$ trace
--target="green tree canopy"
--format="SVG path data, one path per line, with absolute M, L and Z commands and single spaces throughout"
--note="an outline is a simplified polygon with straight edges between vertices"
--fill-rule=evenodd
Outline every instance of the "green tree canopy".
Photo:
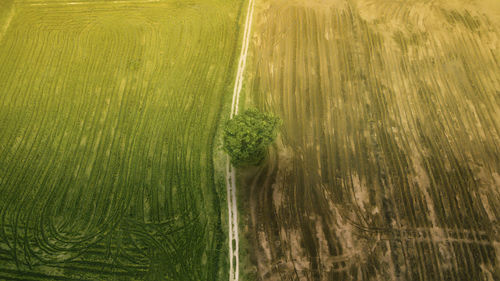
M 227 122 L 224 127 L 224 150 L 228 153 L 231 158 L 231 163 L 236 167 L 259 165 L 266 156 L 267 148 L 274 140 L 277 134 L 277 130 L 281 123 L 280 118 L 267 113 L 263 113 L 256 109 L 248 109 Z

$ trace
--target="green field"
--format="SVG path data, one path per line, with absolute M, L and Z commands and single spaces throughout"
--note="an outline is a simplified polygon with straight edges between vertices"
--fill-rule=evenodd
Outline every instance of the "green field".
M 226 93 L 230 93 L 238 44 L 238 30 L 241 2 L 226 0 L 160 1 L 156 2 L 126 1 L 111 2 L 101 1 L 47 1 L 0 3 L 0 145 L 0 280 L 222 280 L 227 273 L 220 200 L 226 191 L 215 182 L 212 157 L 214 138 Z
M 494 281 L 500 278 L 500 1 L 386 1 L 382 0 L 328 1 L 321 0 L 259 1 L 256 12 L 250 72 L 246 84 L 247 106 L 255 106 L 281 116 L 284 122 L 280 141 L 273 149 L 267 165 L 253 171 L 241 171 L 245 181 L 240 195 L 248 214 L 242 225 L 247 225 L 251 266 L 246 271 L 254 269 L 255 280 L 319 280 Z

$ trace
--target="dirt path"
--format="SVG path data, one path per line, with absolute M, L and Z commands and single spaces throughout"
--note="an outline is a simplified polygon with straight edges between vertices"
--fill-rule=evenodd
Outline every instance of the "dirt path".
M 234 167 L 230 164 L 229 157 L 226 158 L 226 183 L 228 207 L 229 243 L 229 250 L 230 270 L 229 281 L 239 281 L 239 248 L 238 225 L 238 217 L 236 195 L 236 180 Z M 246 61 L 250 39 L 251 28 L 253 16 L 254 4 L 254 0 L 250 0 L 248 4 L 247 13 L 243 38 L 242 47 L 238 64 L 237 74 L 233 94 L 230 118 L 233 118 L 238 112 L 239 98 L 243 82 L 243 75 L 246 64 Z

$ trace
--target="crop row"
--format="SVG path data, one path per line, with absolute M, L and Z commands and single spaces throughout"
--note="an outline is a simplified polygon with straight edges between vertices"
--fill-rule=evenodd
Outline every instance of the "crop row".
M 86 5 L 58 5 L 34 6 L 19 2 L 16 6 L 16 14 L 0 44 L 0 127 L 0 240 L 1 258 L 10 262 L 0 264 L 0 272 L 19 279 L 41 277 L 48 272 L 59 272 L 62 278 L 105 280 L 119 275 L 131 279 L 138 276 L 179 280 L 217 280 L 221 242 L 220 213 L 212 166 L 212 140 L 219 116 L 219 110 L 227 84 L 226 78 L 236 40 L 237 4 L 217 1 L 189 2 L 165 1 L 160 3 L 98 3 Z
M 281 116 L 284 121 L 280 142 L 269 163 L 248 186 L 253 253 L 262 281 L 273 277 L 284 280 L 408 280 L 486 280 L 487 276 L 498 276 L 498 222 L 500 203 L 500 150 L 500 101 L 498 97 L 500 65 L 496 38 L 500 30 L 484 13 L 467 8 L 425 3 L 392 3 L 385 1 L 364 1 L 325 3 L 320 1 L 285 3 L 279 1 L 262 5 L 258 14 L 253 49 L 254 60 L 247 88 L 256 106 Z

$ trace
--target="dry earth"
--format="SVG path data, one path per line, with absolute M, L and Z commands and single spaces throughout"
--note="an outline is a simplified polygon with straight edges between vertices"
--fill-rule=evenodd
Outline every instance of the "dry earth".
M 380 0 L 330 1 L 295 1 L 260 1 L 255 12 L 252 57 L 246 89 L 247 103 L 280 115 L 284 122 L 279 143 L 272 149 L 267 165 L 255 171 L 246 171 L 241 196 L 249 211 L 245 221 L 249 226 L 247 233 L 257 280 L 449 280 L 462 281 L 477 280 L 492 281 L 500 278 L 500 1 L 384 1 Z

